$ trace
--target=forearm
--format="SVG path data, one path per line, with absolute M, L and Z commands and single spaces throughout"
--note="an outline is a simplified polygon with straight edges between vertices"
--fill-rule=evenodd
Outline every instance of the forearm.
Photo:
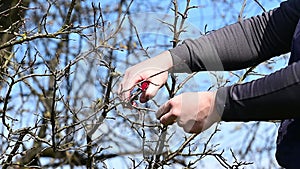
M 281 4 L 280 8 L 271 11 L 259 16 L 250 18 L 232 25 L 230 25 L 194 40 L 185 40 L 183 44 L 175 48 L 170 50 L 175 65 L 178 69 L 173 70 L 176 72 L 184 72 L 188 71 L 177 65 L 186 64 L 190 70 L 194 71 L 209 70 L 213 71 L 232 70 L 240 69 L 255 65 L 272 57 L 289 52 L 293 34 L 300 14 L 300 1 L 295 0 L 291 0 Z
M 293 118 L 300 117 L 300 106 L 299 102 L 300 90 L 300 62 L 295 62 L 295 63 L 287 67 L 265 77 L 248 83 L 235 85 L 228 87 L 220 88 L 217 92 L 216 102 L 217 110 L 222 116 L 222 120 L 227 121 L 240 121 L 263 120 L 277 120 L 289 118 Z

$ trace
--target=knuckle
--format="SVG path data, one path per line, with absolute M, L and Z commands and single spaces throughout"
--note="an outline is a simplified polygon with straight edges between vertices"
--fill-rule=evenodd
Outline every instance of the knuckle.
M 177 125 L 181 127 L 184 127 L 184 125 L 181 121 L 177 120 Z
M 162 111 L 159 109 L 155 114 L 157 119 L 160 119 L 162 115 Z
M 173 109 L 174 110 L 170 111 L 170 115 L 175 118 L 178 118 L 180 116 L 180 112 L 179 114 L 177 110 L 173 108 Z
M 173 99 L 170 100 L 169 103 L 172 108 L 177 108 L 180 103 L 178 99 L 173 98 Z

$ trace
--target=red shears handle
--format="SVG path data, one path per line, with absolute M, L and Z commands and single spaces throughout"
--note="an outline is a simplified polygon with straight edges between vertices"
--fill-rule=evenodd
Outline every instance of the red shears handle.
M 138 88 L 137 88 L 131 92 L 130 93 L 130 102 L 133 106 L 134 104 L 134 100 L 138 100 L 138 95 L 142 94 L 141 93 L 146 91 L 149 86 L 150 82 L 148 81 L 143 81 L 139 86 L 138 84 Z

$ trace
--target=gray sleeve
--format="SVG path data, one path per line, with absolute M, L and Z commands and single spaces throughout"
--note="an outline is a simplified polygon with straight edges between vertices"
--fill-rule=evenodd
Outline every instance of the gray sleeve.
M 300 90 L 300 69 L 300 62 L 298 61 L 263 78 L 242 84 L 239 84 L 218 89 L 216 96 L 216 107 L 217 111 L 221 116 L 223 121 L 250 121 L 279 120 L 295 118 L 300 118 L 300 106 L 299 102 Z
M 211 71 L 234 70 L 241 69 L 258 64 L 272 57 L 281 55 L 290 51 L 290 49 L 293 33 L 299 18 L 300 6 L 300 0 L 290 0 L 281 3 L 280 7 L 265 13 L 225 27 L 210 33 L 197 39 L 187 39 L 180 45 L 175 48 L 170 50 L 173 60 L 174 67 L 173 72 L 183 72 L 207 70 Z

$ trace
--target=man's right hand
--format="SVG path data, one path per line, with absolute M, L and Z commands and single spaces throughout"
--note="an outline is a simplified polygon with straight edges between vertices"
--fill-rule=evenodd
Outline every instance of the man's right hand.
M 154 57 L 139 63 L 127 69 L 126 71 L 123 79 L 119 86 L 119 90 L 118 91 L 120 95 L 122 100 L 127 101 L 129 101 L 130 97 L 130 91 L 140 82 L 144 81 L 148 81 L 150 82 L 148 87 L 147 90 L 143 91 L 143 92 L 140 97 L 140 102 L 144 103 L 145 102 L 154 97 L 158 91 L 159 88 L 166 83 L 168 76 L 168 71 L 173 65 L 172 59 L 171 55 L 169 51 L 166 51 Z

